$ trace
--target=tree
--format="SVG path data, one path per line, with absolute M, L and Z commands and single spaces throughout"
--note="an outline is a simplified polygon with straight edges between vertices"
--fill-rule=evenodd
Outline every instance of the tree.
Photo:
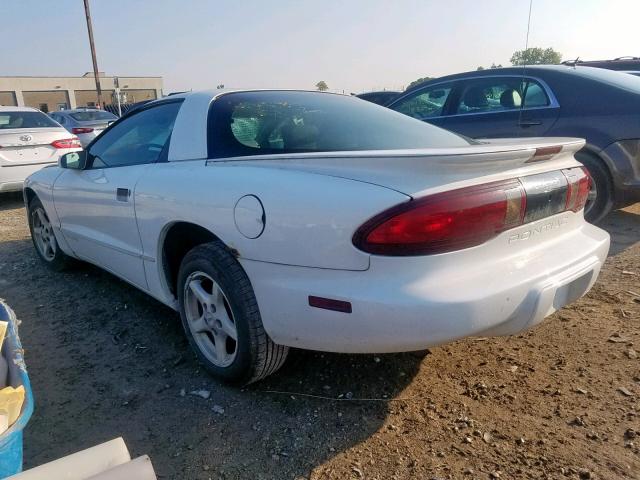
M 415 86 L 433 79 L 435 77 L 422 77 L 410 83 L 407 87 L 407 89 L 411 88 Z
M 329 88 L 325 81 L 320 81 L 315 85 L 317 89 L 317 90 L 323 92 L 323 91 L 327 91 Z
M 555 64 L 560 64 L 562 58 L 561 53 L 557 52 L 552 48 L 548 48 L 544 49 L 536 47 L 530 47 L 525 50 L 515 51 L 510 60 L 511 64 L 515 66 L 520 65 Z

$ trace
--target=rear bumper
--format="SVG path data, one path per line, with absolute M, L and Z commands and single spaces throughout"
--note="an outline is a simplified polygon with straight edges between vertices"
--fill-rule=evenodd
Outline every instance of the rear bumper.
M 0 166 L 0 192 L 22 191 L 24 181 L 28 176 L 44 167 L 50 165 L 54 165 L 58 162 L 45 162 L 43 163 L 13 166 Z
M 546 219 L 508 232 L 482 246 L 448 254 L 410 258 L 372 257 L 369 270 L 357 272 L 304 268 L 241 260 L 254 286 L 265 329 L 275 342 L 304 349 L 358 353 L 379 353 L 417 350 L 469 336 L 509 335 L 530 328 L 558 309 L 584 295 L 592 286 L 608 253 L 609 234 L 583 221 L 581 214 L 566 213 L 554 218 L 569 230 L 551 241 L 532 242 L 531 247 L 521 248 L 527 233 L 540 228 L 544 236 L 545 226 L 552 224 Z M 351 302 L 352 313 L 342 313 L 310 307 L 307 302 L 309 294 Z M 517 244 L 512 255 L 508 250 Z

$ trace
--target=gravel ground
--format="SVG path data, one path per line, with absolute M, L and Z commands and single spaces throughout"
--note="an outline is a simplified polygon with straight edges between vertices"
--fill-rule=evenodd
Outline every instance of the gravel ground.
M 598 283 L 587 297 L 557 313 L 535 329 L 513 338 L 471 339 L 433 349 L 423 360 L 412 355 L 341 355 L 294 351 L 283 370 L 265 381 L 242 390 L 219 385 L 200 369 L 186 343 L 176 313 L 101 270 L 84 264 L 65 274 L 50 273 L 38 260 L 31 244 L 20 196 L 0 196 L 0 292 L 22 321 L 21 334 L 37 406 L 25 434 L 25 461 L 27 468 L 122 435 L 134 456 L 149 453 L 160 479 L 265 479 L 544 478 L 640 478 L 640 299 L 628 291 L 640 293 L 640 204 L 612 214 L 603 226 L 612 233 L 614 245 Z M 189 393 L 198 390 L 210 391 L 208 400 Z

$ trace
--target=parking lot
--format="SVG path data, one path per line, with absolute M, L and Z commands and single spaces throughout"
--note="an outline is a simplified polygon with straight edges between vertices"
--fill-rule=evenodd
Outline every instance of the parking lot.
M 25 433 L 25 466 L 33 466 L 122 434 L 134 455 L 149 453 L 160 478 L 219 479 L 254 478 L 637 478 L 640 466 L 640 296 L 640 204 L 612 213 L 603 224 L 614 240 L 610 256 L 595 288 L 584 298 L 552 316 L 538 328 L 516 337 L 492 339 L 474 338 L 433 349 L 423 360 L 413 355 L 346 355 L 294 352 L 283 369 L 274 376 L 242 390 L 220 385 L 199 368 L 182 334 L 177 314 L 107 273 L 83 263 L 65 274 L 50 273 L 39 261 L 31 244 L 20 195 L 4 195 L 0 200 L 0 291 L 22 321 L 21 334 L 36 399 L 36 411 Z

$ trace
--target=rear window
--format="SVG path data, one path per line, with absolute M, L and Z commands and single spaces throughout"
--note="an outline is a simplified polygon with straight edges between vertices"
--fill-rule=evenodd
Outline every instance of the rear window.
M 571 71 L 573 71 L 582 76 L 590 79 L 598 81 L 635 93 L 640 93 L 640 77 L 634 75 L 630 75 L 623 72 L 591 67 L 569 67 Z
M 93 110 L 91 111 L 86 111 L 73 113 L 69 114 L 74 120 L 79 121 L 98 121 L 103 120 L 108 121 L 117 120 L 117 117 L 109 112 L 98 110 Z
M 263 91 L 226 94 L 214 101 L 209 116 L 209 158 L 290 153 L 429 148 L 468 146 L 470 141 L 456 134 L 406 116 L 380 106 L 351 97 L 326 93 Z
M 399 95 L 398 93 L 390 92 L 378 92 L 374 93 L 368 93 L 357 95 L 358 98 L 380 105 L 386 105 L 389 103 Z
M 43 128 L 60 127 L 56 122 L 43 113 L 36 111 L 17 111 L 13 112 L 9 111 L 2 111 L 0 114 L 0 129 L 38 128 Z

